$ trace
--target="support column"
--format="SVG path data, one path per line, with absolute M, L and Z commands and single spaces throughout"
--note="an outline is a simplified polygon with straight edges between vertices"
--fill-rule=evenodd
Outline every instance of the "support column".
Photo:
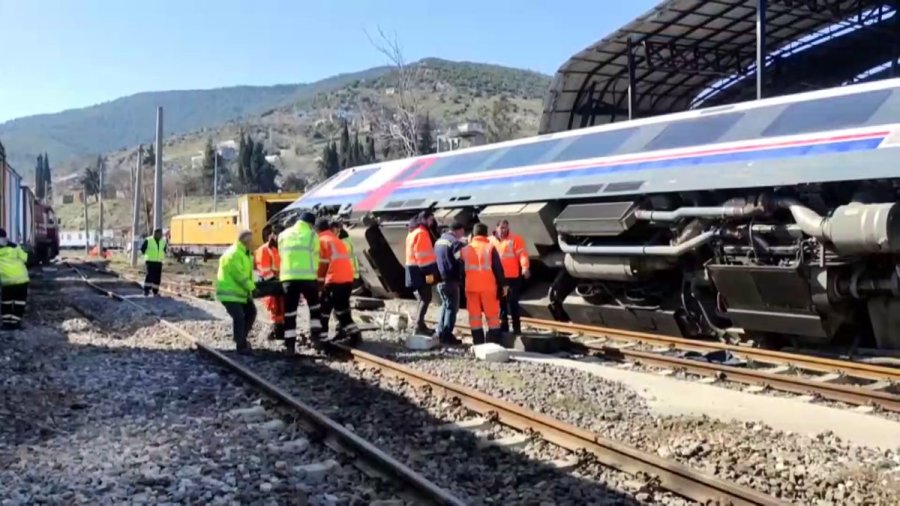
M 627 63 L 628 85 L 628 112 L 629 120 L 634 119 L 636 115 L 636 95 L 635 62 L 632 36 L 627 37 Z
M 162 176 L 163 166 L 162 162 L 163 158 L 163 108 L 158 106 L 157 113 L 156 138 L 156 152 L 154 186 L 154 230 L 163 228 L 162 205 L 163 181 Z
M 757 99 L 762 99 L 764 95 L 763 88 L 764 69 L 765 65 L 766 47 L 767 5 L 768 7 L 768 0 L 757 0 L 756 52 L 757 84 Z
M 133 179 L 133 195 L 134 199 L 133 206 L 133 215 L 131 241 L 130 263 L 132 267 L 137 266 L 138 258 L 138 249 L 142 238 L 140 232 L 140 207 L 142 200 L 143 172 L 142 168 L 143 160 L 143 147 L 141 144 L 138 149 L 135 175 Z

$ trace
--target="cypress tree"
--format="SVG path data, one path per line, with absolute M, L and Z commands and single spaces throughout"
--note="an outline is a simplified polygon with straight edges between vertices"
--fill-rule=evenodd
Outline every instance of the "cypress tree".
M 328 177 L 334 176 L 336 174 L 341 170 L 341 165 L 337 146 L 332 140 L 329 151 L 329 156 L 327 164 L 328 170 Z
M 373 163 L 377 161 L 375 142 L 374 138 L 370 136 L 366 136 L 366 151 L 365 158 L 368 163 Z
M 351 167 L 351 151 L 352 147 L 350 143 L 349 131 L 347 122 L 344 120 L 340 140 L 339 165 L 341 169 Z
M 429 115 L 426 114 L 425 118 L 421 126 L 419 133 L 418 145 L 417 148 L 418 154 L 429 154 L 433 152 L 433 144 L 432 127 Z
M 51 171 L 49 163 L 49 157 L 47 153 L 44 153 L 43 164 L 44 168 L 43 173 L 43 190 L 44 198 L 48 200 L 52 198 L 52 180 Z
M 365 164 L 366 162 L 364 157 L 363 148 L 360 142 L 358 129 L 354 134 L 354 138 L 352 146 L 352 156 L 353 166 Z
M 43 186 L 44 176 L 43 172 L 44 170 L 43 155 L 38 155 L 35 168 L 35 197 L 38 199 L 43 199 L 44 195 L 44 191 Z

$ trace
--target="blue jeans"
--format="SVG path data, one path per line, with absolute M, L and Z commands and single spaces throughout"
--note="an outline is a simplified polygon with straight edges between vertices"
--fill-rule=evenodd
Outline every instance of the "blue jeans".
M 442 301 L 441 308 L 436 330 L 437 335 L 442 341 L 452 337 L 459 307 L 460 297 L 460 287 L 458 282 L 442 282 L 437 285 L 437 289 Z

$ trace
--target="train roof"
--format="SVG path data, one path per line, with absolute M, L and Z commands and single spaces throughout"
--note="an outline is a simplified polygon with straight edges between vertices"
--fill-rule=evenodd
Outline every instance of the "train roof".
M 518 202 L 624 194 L 788 184 L 858 177 L 860 172 L 835 173 L 834 167 L 799 167 L 799 163 L 821 163 L 827 156 L 838 155 L 860 164 L 855 155 L 894 145 L 888 141 L 900 120 L 900 79 L 895 79 L 667 115 L 552 134 L 402 160 L 377 163 L 343 171 L 297 200 L 290 208 L 320 205 L 354 205 L 354 210 L 373 211 Z M 889 170 L 870 157 L 871 165 L 864 167 L 871 177 Z M 767 167 L 778 165 L 790 159 L 794 173 L 771 172 Z

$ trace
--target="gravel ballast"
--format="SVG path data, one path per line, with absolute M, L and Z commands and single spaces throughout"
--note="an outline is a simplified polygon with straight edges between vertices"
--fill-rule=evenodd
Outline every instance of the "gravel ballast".
M 396 486 L 364 475 L 343 457 L 313 440 L 299 428 L 289 412 L 277 408 L 187 347 L 187 342 L 139 311 L 90 291 L 63 271 L 33 282 L 26 330 L 0 333 L 0 419 L 0 504 L 256 504 L 369 504 L 375 501 L 398 501 Z

